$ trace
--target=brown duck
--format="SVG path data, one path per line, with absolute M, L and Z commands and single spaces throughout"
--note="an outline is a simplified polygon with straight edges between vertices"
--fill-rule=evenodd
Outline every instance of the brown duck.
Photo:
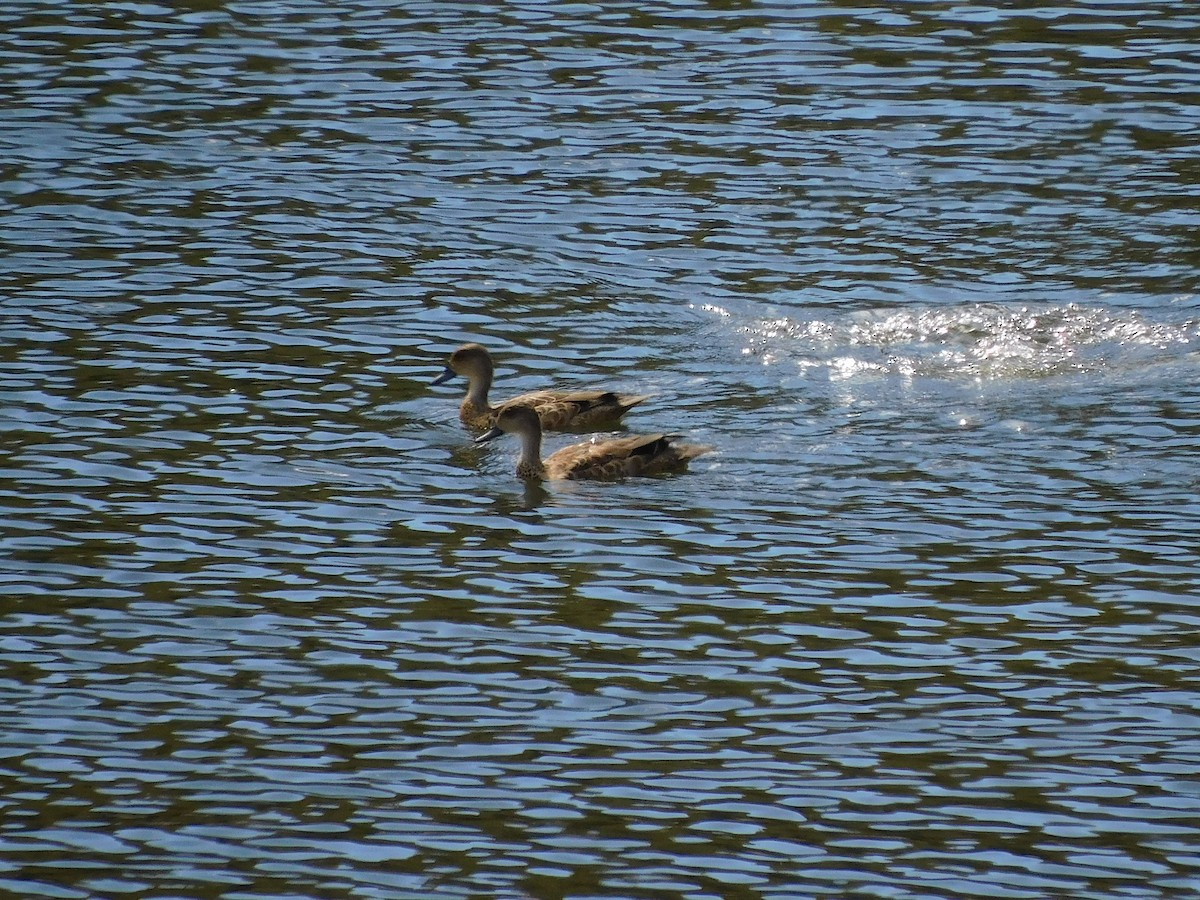
M 601 423 L 613 423 L 633 406 L 647 399 L 649 395 L 622 395 L 611 391 L 591 390 L 574 391 L 558 390 L 543 390 L 523 394 L 501 405 L 520 404 L 534 408 L 544 430 L 579 430 Z M 494 366 L 490 353 L 481 345 L 472 343 L 461 346 L 450 355 L 445 371 L 432 382 L 435 386 L 444 383 L 461 374 L 468 379 L 467 393 L 460 407 L 460 419 L 471 428 L 487 428 L 494 425 L 498 409 L 489 404 L 488 395 L 493 382 Z
M 488 442 L 505 433 L 515 434 L 521 440 L 521 452 L 516 469 L 517 475 L 522 478 L 616 480 L 629 476 L 650 475 L 684 468 L 689 460 L 712 450 L 712 448 L 693 444 L 675 443 L 679 435 L 660 434 L 632 436 L 595 442 L 583 442 L 558 450 L 545 460 L 541 460 L 542 429 L 537 412 L 531 407 L 509 403 L 499 410 L 493 428 L 475 439 L 476 443 Z

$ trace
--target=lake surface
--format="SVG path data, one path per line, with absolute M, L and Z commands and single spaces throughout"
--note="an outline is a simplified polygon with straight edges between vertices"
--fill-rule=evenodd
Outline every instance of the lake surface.
M 1200 219 L 1200 9 L 1189 0 L 1107 0 L 1073 4 L 768 2 L 534 3 L 311 2 L 71 3 L 8 0 L 0 17 L 0 895 L 28 898 L 1068 898 L 1176 898 L 1200 893 Z M 610 484 L 520 482 L 511 439 L 477 448 L 456 418 L 463 385 L 429 386 L 456 344 L 483 341 L 498 357 L 497 397 L 548 386 L 598 385 L 655 395 L 626 418 L 629 432 L 677 431 L 718 448 L 680 475 Z M 548 451 L 581 438 L 549 434 Z

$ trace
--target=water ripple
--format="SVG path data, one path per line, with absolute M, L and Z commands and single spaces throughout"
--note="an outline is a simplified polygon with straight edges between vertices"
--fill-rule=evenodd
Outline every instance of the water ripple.
M 929 3 L 851 9 L 830 3 L 534 5 L 287 1 L 182 9 L 13 1 L 3 8 L 0 314 L 0 890 L 17 896 L 674 897 L 1153 897 L 1196 888 L 1198 414 L 1194 232 L 1197 14 L 1178 0 L 1027 8 Z M 460 387 L 429 388 L 451 348 L 469 339 L 493 348 L 501 397 L 556 382 L 650 392 L 626 430 L 683 432 L 718 448 L 678 478 L 525 486 L 513 477 L 512 446 L 475 447 L 456 419 Z
M 1181 355 L 1190 355 L 1200 329 L 1195 321 L 1161 322 L 1146 319 L 1140 312 L 1073 304 L 1062 306 L 979 305 L 910 310 L 863 310 L 847 316 L 800 320 L 784 318 L 735 327 L 748 338 L 742 353 L 760 358 L 765 365 L 792 356 L 801 368 L 824 367 L 834 379 L 878 375 L 925 377 L 1029 378 L 1104 371 L 1169 362 Z M 710 305 L 707 310 L 728 319 L 729 311 Z

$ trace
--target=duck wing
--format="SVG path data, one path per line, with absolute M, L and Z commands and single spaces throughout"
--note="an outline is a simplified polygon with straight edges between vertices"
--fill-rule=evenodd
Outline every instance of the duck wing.
M 544 462 L 552 478 L 613 480 L 636 475 L 648 475 L 678 467 L 705 449 L 688 445 L 677 445 L 672 442 L 679 436 L 666 434 L 654 434 L 620 438 L 593 443 L 587 442 L 571 446 L 557 452 Z
M 519 403 L 533 407 L 537 412 L 543 428 L 547 430 L 559 430 L 569 427 L 581 427 L 598 422 L 617 419 L 636 404 L 648 399 L 650 395 L 622 395 L 612 391 L 592 390 L 570 391 L 554 391 L 546 390 L 527 393 L 508 401 L 506 405 Z

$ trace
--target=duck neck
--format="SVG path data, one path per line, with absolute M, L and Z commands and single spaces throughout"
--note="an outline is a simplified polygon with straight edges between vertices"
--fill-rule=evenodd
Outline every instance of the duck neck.
M 486 371 L 475 372 L 468 376 L 468 389 L 464 403 L 482 411 L 490 410 L 488 399 L 489 392 L 492 382 L 492 372 Z
M 542 436 L 540 431 L 525 431 L 520 435 L 521 441 L 521 453 L 518 461 L 517 470 L 522 477 L 544 477 L 544 468 L 541 458 L 541 450 Z

